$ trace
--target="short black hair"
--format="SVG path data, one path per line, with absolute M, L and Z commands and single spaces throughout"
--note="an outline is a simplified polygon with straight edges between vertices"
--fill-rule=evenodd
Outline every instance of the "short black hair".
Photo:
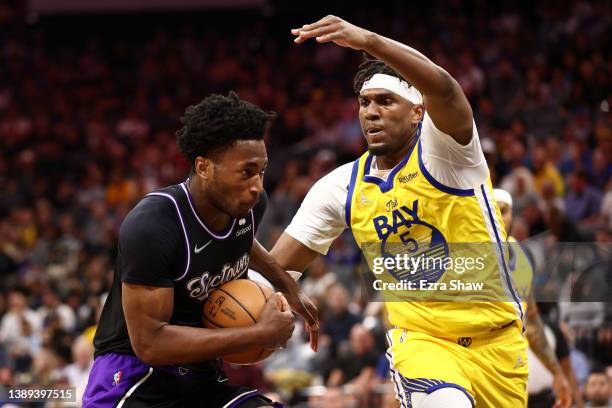
M 604 375 L 610 382 L 610 378 L 609 378 L 605 369 L 602 365 L 598 364 L 593 367 L 592 368 L 589 373 L 589 377 L 592 375 Z
M 354 78 L 353 89 L 356 94 L 359 95 L 364 82 L 369 80 L 374 75 L 378 73 L 384 74 L 396 77 L 407 82 L 400 74 L 384 62 L 376 59 L 367 59 L 359 65 L 359 69 Z
M 227 96 L 213 94 L 203 99 L 200 103 L 188 107 L 180 120 L 184 126 L 176 132 L 177 143 L 180 149 L 192 164 L 198 156 L 210 156 L 230 146 L 238 140 L 262 140 L 271 122 L 277 115 L 273 112 L 266 112 L 253 104 L 240 99 L 235 92 L 231 91 Z

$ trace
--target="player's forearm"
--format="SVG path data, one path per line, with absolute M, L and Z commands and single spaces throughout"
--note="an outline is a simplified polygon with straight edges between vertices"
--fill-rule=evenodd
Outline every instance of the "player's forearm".
M 584 401 L 577 381 L 571 364 L 570 357 L 566 358 L 563 358 L 560 362 L 563 371 L 569 383 L 572 390 L 572 394 L 576 408 L 584 408 Z
M 438 98 L 445 98 L 450 97 L 461 90 L 459 84 L 442 68 L 434 63 L 424 55 L 418 51 L 404 44 L 377 34 L 372 33 L 364 50 L 368 53 L 383 61 L 392 67 L 404 78 L 419 90 L 423 94 L 429 97 Z
M 259 272 L 265 277 L 280 291 L 285 292 L 291 289 L 298 289 L 298 285 L 285 270 L 277 262 L 263 246 L 255 239 L 253 242 L 250 259 L 250 266 Z
M 319 254 L 288 234 L 287 232 L 283 232 L 269 253 L 274 259 L 283 269 L 303 272 L 314 260 Z
M 160 326 L 158 330 L 148 336 L 147 341 L 131 342 L 138 357 L 144 362 L 152 366 L 184 364 L 193 364 L 241 351 L 248 347 L 261 344 L 264 336 L 261 327 L 257 325 L 241 328 L 209 329 L 165 324 Z
M 538 358 L 550 372 L 554 374 L 561 371 L 561 367 L 555 354 L 548 342 L 546 337 L 542 320 L 537 312 L 528 316 L 526 328 L 526 333 L 530 348 Z

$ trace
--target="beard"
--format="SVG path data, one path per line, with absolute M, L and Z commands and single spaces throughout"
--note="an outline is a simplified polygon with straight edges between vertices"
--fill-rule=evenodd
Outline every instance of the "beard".
M 228 215 L 233 218 L 243 218 L 249 215 L 250 208 L 243 210 L 236 204 L 237 202 L 234 195 L 223 189 L 217 184 L 213 183 L 208 187 L 207 198 L 213 207 L 219 211 Z
M 224 193 L 217 185 L 213 183 L 208 187 L 207 192 L 207 198 L 213 207 L 220 212 L 228 215 L 233 218 L 236 218 L 236 214 L 234 214 L 233 207 L 230 199 L 228 199 L 229 195 Z
M 381 146 L 373 148 L 372 149 L 369 145 L 368 148 L 368 150 L 372 155 L 377 156 L 384 156 L 388 154 L 390 150 L 389 147 L 389 146 L 384 145 L 386 146 Z

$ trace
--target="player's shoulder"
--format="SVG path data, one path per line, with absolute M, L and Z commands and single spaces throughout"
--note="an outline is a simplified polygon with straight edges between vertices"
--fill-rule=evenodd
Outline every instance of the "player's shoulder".
M 172 201 L 167 197 L 160 195 L 146 195 L 137 203 L 127 215 L 123 221 L 120 230 L 121 235 L 132 233 L 153 233 L 157 231 L 164 234 L 169 229 L 173 229 L 176 224 L 176 210 Z
M 455 141 L 455 139 L 450 135 L 444 132 L 438 128 L 433 120 L 425 109 L 421 125 L 421 139 L 429 140 L 433 135 L 442 136 L 440 139 L 452 144 L 457 144 L 457 146 L 464 147 L 472 145 L 474 140 L 478 141 L 479 137 L 478 130 L 474 118 L 472 118 L 473 127 L 472 128 L 473 137 L 468 145 L 462 145 Z
M 171 214 L 173 209 L 173 201 L 164 196 L 155 194 L 149 194 L 144 196 L 129 213 L 127 217 L 143 217 L 155 215 Z
M 318 180 L 311 188 L 301 206 L 307 208 L 311 211 L 316 212 L 326 209 L 330 209 L 333 213 L 338 214 L 341 212 L 347 197 L 353 163 L 348 163 L 340 166 Z
M 338 187 L 347 188 L 348 184 L 349 184 L 353 166 L 354 162 L 350 162 L 342 165 L 338 167 L 317 181 L 316 185 L 322 186 L 333 187 L 337 186 Z
M 350 179 L 350 175 L 352 171 L 353 166 L 355 162 L 351 160 L 351 162 L 346 163 L 338 167 L 331 172 L 330 171 L 329 175 L 334 174 L 339 177 L 349 177 Z
M 439 130 L 431 117 L 425 110 L 421 124 L 421 132 L 420 139 L 428 139 L 434 135 L 441 135 L 445 137 L 452 138 L 451 136 Z

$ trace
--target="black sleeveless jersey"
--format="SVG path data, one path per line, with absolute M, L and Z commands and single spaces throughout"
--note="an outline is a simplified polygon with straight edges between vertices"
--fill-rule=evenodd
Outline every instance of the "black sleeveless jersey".
M 233 220 L 225 231 L 214 231 L 196 214 L 195 205 L 185 182 L 147 194 L 130 212 L 122 223 L 119 234 L 118 252 L 112 288 L 104 306 L 94 340 L 95 356 L 111 352 L 135 355 L 130 343 L 122 307 L 121 282 L 151 286 L 174 288 L 174 308 L 170 324 L 201 327 L 202 307 L 208 296 L 214 289 L 231 280 L 246 277 L 249 263 L 249 254 L 254 237 L 256 227 L 264 213 L 267 199 L 264 193 L 246 217 Z M 218 364 L 212 360 L 194 368 L 208 369 Z

